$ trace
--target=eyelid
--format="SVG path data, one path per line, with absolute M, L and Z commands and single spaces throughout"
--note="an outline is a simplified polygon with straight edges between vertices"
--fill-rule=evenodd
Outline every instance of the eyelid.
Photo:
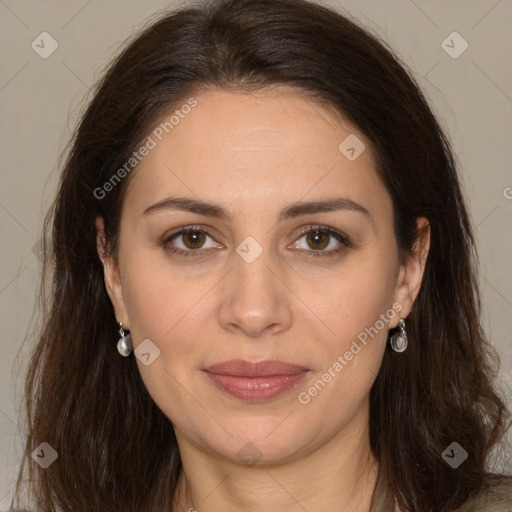
M 350 238 L 344 233 L 340 231 L 335 228 L 329 226 L 317 224 L 310 224 L 305 228 L 301 228 L 300 231 L 301 237 L 306 234 L 316 231 L 322 231 L 335 236 L 339 241 L 348 246 L 352 245 Z
M 189 249 L 190 250 L 185 250 L 178 248 L 169 248 L 168 245 L 173 239 L 192 231 L 202 233 L 206 236 L 213 240 L 218 244 L 221 245 L 212 235 L 209 230 L 213 228 L 197 225 L 187 225 L 179 228 L 175 231 L 164 237 L 163 242 L 164 247 L 165 247 L 172 252 L 187 254 L 193 253 L 196 255 L 202 254 L 203 252 L 207 252 L 212 248 L 195 250 Z

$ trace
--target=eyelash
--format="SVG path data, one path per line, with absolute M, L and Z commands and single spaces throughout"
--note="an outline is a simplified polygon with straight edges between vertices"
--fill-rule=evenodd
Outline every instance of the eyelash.
M 299 250 L 306 253 L 307 257 L 332 257 L 338 255 L 347 248 L 352 247 L 350 239 L 343 233 L 329 227 L 318 225 L 312 225 L 307 228 L 300 230 L 300 235 L 296 240 L 300 239 L 306 235 L 317 231 L 325 233 L 330 237 L 334 237 L 341 244 L 338 248 L 327 251 L 319 250 L 313 251 Z M 166 238 L 163 242 L 164 249 L 170 253 L 186 257 L 191 256 L 202 256 L 209 250 L 190 250 L 186 251 L 168 245 L 173 239 L 183 234 L 191 232 L 196 232 L 203 233 L 212 238 L 207 231 L 197 226 L 187 226 Z

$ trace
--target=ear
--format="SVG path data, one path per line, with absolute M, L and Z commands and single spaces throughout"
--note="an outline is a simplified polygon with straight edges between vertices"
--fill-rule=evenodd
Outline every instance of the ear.
M 413 250 L 413 255 L 408 257 L 406 262 L 400 266 L 399 274 L 394 296 L 394 303 L 397 302 L 401 304 L 402 308 L 400 312 L 400 317 L 405 319 L 410 313 L 420 289 L 430 245 L 430 225 L 428 221 L 425 217 L 418 217 L 417 222 L 418 238 Z M 397 327 L 399 319 L 398 316 L 390 322 L 390 327 Z
M 99 215 L 95 221 L 97 237 L 97 250 L 103 265 L 104 271 L 104 279 L 107 292 L 113 305 L 117 322 L 123 322 L 123 329 L 128 330 L 130 329 L 129 321 L 125 306 L 122 290 L 122 285 L 118 266 L 113 259 L 108 253 L 106 249 L 106 238 L 104 228 L 104 219 Z

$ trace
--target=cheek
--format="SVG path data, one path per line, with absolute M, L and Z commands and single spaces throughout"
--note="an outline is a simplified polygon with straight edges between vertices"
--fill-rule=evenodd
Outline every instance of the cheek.
M 212 284 L 193 282 L 177 275 L 170 276 L 168 270 L 158 267 L 137 264 L 137 258 L 132 259 L 133 266 L 126 269 L 129 276 L 126 296 L 127 308 L 130 319 L 134 350 L 144 340 L 149 339 L 159 349 L 158 356 L 147 366 L 137 359 L 137 364 L 146 389 L 156 404 L 172 422 L 176 421 L 176 411 L 180 412 L 180 421 L 193 422 L 198 411 L 191 412 L 190 396 L 199 396 L 199 390 L 195 388 L 193 369 L 197 367 L 197 355 L 201 350 L 198 340 L 204 339 L 204 323 L 196 320 L 205 316 L 208 302 L 204 300 L 206 293 Z
M 201 300 L 215 282 L 211 275 L 207 277 L 195 277 L 186 272 L 174 272 L 163 257 L 156 258 L 147 251 L 138 251 L 134 250 L 126 260 L 124 271 L 126 278 L 126 284 L 123 280 L 123 291 L 126 307 L 129 315 L 132 335 L 136 341 L 146 338 L 154 339 L 156 343 L 162 344 L 166 339 L 172 339 L 173 333 L 181 324 L 190 322 L 190 315 L 197 307 L 201 308 Z
M 328 406 L 328 395 L 337 402 L 348 408 L 354 407 L 368 393 L 379 370 L 386 345 L 391 321 L 395 320 L 399 313 L 393 306 L 394 280 L 393 260 L 385 262 L 373 257 L 362 258 L 338 275 L 336 280 L 325 282 L 313 293 L 309 290 L 309 305 L 321 321 L 317 323 L 323 335 L 316 334 L 317 346 L 322 352 L 322 366 L 316 369 L 317 385 L 306 390 L 305 402 L 310 397 L 324 395 L 317 401 L 318 406 Z M 324 394 L 323 387 L 331 389 Z M 302 293 L 307 294 L 305 286 Z
M 159 262 L 148 263 L 143 261 L 146 256 L 142 252 L 138 255 L 135 250 L 126 261 L 125 271 L 127 286 L 123 286 L 129 317 L 134 350 L 144 340 L 149 339 L 159 350 L 159 356 L 149 367 L 137 361 L 141 375 L 148 390 L 159 406 L 170 406 L 170 412 L 175 407 L 181 410 L 180 401 L 188 396 L 178 384 L 186 382 L 187 389 L 194 384 L 190 374 L 204 363 L 205 354 L 212 358 L 213 348 L 207 337 L 208 330 L 204 325 L 213 318 L 212 300 L 215 296 L 215 285 L 219 280 L 215 274 L 194 277 L 184 272 L 171 272 L 168 266 Z
M 316 323 L 320 325 L 331 353 L 347 350 L 353 340 L 365 341 L 365 334 L 372 333 L 369 339 L 382 340 L 386 338 L 389 330 L 389 322 L 397 313 L 392 307 L 395 285 L 395 277 L 392 262 L 379 261 L 372 255 L 359 257 L 356 254 L 334 278 L 320 280 L 313 287 L 310 281 L 303 283 L 298 292 L 316 315 L 317 319 Z
M 324 308 L 323 317 L 331 332 L 325 337 L 316 336 L 316 347 L 322 354 L 321 363 L 317 368 L 311 380 L 297 391 L 297 401 L 311 411 L 330 411 L 331 421 L 335 425 L 343 424 L 355 415 L 367 398 L 374 381 L 378 374 L 386 346 L 390 321 L 398 314 L 390 303 L 390 293 L 386 288 L 373 286 L 371 282 L 364 285 L 362 280 L 347 280 L 342 291 L 330 291 L 331 301 L 328 308 Z

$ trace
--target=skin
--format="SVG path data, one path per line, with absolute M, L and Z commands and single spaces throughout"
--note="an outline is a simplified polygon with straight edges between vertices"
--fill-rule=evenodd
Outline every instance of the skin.
M 426 219 L 418 218 L 418 227 L 423 228 L 414 256 L 400 266 L 393 228 L 391 199 L 377 175 L 369 141 L 347 122 L 342 122 L 295 90 L 280 86 L 272 91 L 244 94 L 210 89 L 195 96 L 199 104 L 150 152 L 131 174 L 122 212 L 118 262 L 104 252 L 103 219 L 97 217 L 98 251 L 104 266 L 105 282 L 118 322 L 131 331 L 134 348 L 148 338 L 160 349 L 160 355 L 149 367 L 136 360 L 150 396 L 173 423 L 183 463 L 174 510 L 221 511 L 299 511 L 332 510 L 369 511 L 379 466 L 370 451 L 368 434 L 369 392 L 380 367 L 389 333 L 409 313 L 419 290 L 429 246 L 429 231 Z M 305 366 L 311 371 L 298 387 L 262 403 L 241 401 L 215 388 L 202 370 L 212 364 L 235 358 L 250 360 L 276 359 Z M 297 400 L 298 393 L 309 389 L 349 347 L 358 334 L 374 324 L 396 302 L 403 307 L 322 390 L 305 405 Z M 188 197 L 218 204 L 233 213 L 230 221 L 184 211 L 163 210 L 144 216 L 144 209 L 170 196 Z M 278 213 L 291 203 L 330 199 L 336 197 L 348 198 L 367 209 L 370 215 L 348 210 L 306 214 L 279 222 Z M 181 256 L 165 251 L 166 238 L 191 223 L 208 232 L 200 241 L 184 234 L 166 244 L 186 251 L 203 250 L 203 256 Z M 301 234 L 299 229 L 317 225 L 337 229 L 352 240 L 348 248 L 327 233 L 320 241 Z M 367 147 L 355 161 L 349 161 L 337 148 L 349 134 L 355 134 Z M 254 238 L 264 251 L 250 264 L 235 251 L 248 235 Z M 245 464 L 238 453 L 249 442 L 257 448 L 260 458 L 256 464 Z M 325 252 L 342 246 L 339 256 L 307 256 L 307 251 Z

